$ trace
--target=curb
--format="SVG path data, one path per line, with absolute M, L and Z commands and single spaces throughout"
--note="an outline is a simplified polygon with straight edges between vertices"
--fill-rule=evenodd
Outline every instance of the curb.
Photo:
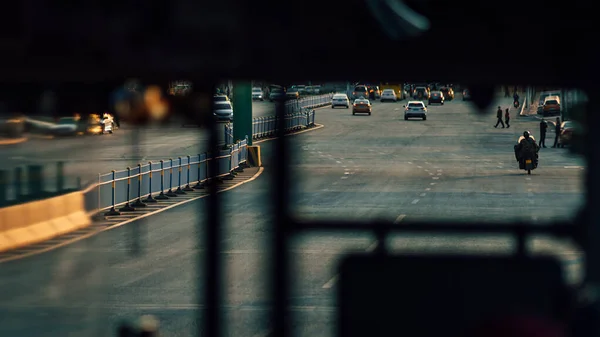
M 29 138 L 27 137 L 20 137 L 22 138 L 8 139 L 4 139 L 0 140 L 0 146 L 5 145 L 13 145 L 23 143 L 29 140 Z
M 66 234 L 66 240 L 50 246 L 35 249 L 35 245 L 43 245 L 44 242 L 21 248 L 24 252 L 20 254 L 10 256 L 11 252 L 10 250 L 2 254 L 10 255 L 5 257 L 0 257 L 0 264 L 3 263 L 18 260 L 37 255 L 57 249 L 68 245 L 94 236 L 103 232 L 118 228 L 130 223 L 137 221 L 179 206 L 210 196 L 210 194 L 205 194 L 178 202 L 164 207 L 151 212 L 146 213 L 134 218 L 105 227 L 100 228 L 78 236 L 69 238 L 73 233 Z M 259 171 L 251 177 L 221 190 L 217 191 L 217 193 L 225 192 L 257 179 L 264 171 L 264 167 L 259 167 Z M 20 250 L 18 249 L 11 251 L 16 252 Z M 93 227 L 92 223 L 88 228 Z
M 324 128 L 326 126 L 324 125 L 315 123 L 315 126 L 310 128 L 304 129 L 300 131 L 289 133 L 284 136 L 292 136 L 308 132 L 313 131 Z M 260 139 L 262 140 L 255 141 L 251 144 L 256 144 L 277 139 L 277 137 L 269 137 L 271 138 Z

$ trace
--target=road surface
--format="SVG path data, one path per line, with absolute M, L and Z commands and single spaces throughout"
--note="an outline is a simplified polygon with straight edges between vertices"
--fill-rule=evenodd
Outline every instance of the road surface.
M 583 201 L 581 159 L 568 154 L 567 149 L 542 149 L 539 168 L 530 176 L 516 168 L 512 146 L 524 129 L 535 130 L 537 121 L 513 119 L 510 129 L 494 129 L 495 116 L 479 117 L 472 114 L 469 104 L 458 100 L 441 106 L 430 106 L 428 120 L 402 120 L 402 103 L 375 103 L 372 116 L 354 116 L 346 109 L 319 109 L 319 121 L 325 128 L 293 137 L 295 198 L 295 214 L 306 219 L 341 217 L 356 220 L 386 218 L 399 223 L 413 219 L 478 219 L 483 222 L 525 219 L 541 225 L 547 220 L 570 219 Z M 161 319 L 161 334 L 167 336 L 190 336 L 196 328 L 194 317 L 203 313 L 195 298 L 196 288 L 203 285 L 202 274 L 196 273 L 197 255 L 204 253 L 196 241 L 203 238 L 204 221 L 195 218 L 202 213 L 205 201 L 199 200 L 140 221 L 143 252 L 135 257 L 128 253 L 134 226 L 129 225 L 45 254 L 1 265 L 0 271 L 0 331 L 6 336 L 64 336 L 69 335 L 102 336 L 114 335 L 115 326 L 121 319 L 146 314 L 155 314 Z M 261 143 L 266 171 L 260 178 L 222 195 L 226 222 L 222 254 L 226 267 L 226 297 L 224 306 L 228 336 L 269 336 L 266 266 L 270 265 L 268 247 L 270 201 L 266 195 L 271 185 L 272 143 Z M 335 317 L 336 263 L 345 251 L 371 251 L 377 244 L 370 235 L 353 233 L 343 234 L 318 234 L 299 235 L 290 251 L 294 268 L 292 297 L 293 327 L 296 336 L 333 336 Z M 430 234 L 392 239 L 390 246 L 399 251 L 436 251 L 501 252 L 511 248 L 510 240 L 502 237 L 445 236 Z M 574 282 L 580 272 L 577 250 L 539 237 L 535 250 L 552 250 L 564 259 L 568 275 Z

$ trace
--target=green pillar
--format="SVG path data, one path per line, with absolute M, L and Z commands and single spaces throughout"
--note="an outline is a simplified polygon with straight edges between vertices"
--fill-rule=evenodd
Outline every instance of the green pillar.
M 250 81 L 246 82 L 234 82 L 233 87 L 233 98 L 232 96 L 234 111 L 233 130 L 234 136 L 234 140 L 242 140 L 248 135 L 248 145 L 252 145 L 252 85 Z

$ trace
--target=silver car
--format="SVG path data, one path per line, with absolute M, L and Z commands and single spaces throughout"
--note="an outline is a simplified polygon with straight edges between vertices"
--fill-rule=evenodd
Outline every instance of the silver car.
M 263 92 L 261 88 L 252 88 L 252 98 L 253 100 L 257 100 L 264 101 L 264 96 Z
M 335 94 L 332 98 L 331 107 L 332 109 L 336 107 L 337 106 L 342 106 L 348 109 L 350 104 L 348 96 L 345 94 Z
M 409 101 L 407 105 L 405 105 L 404 119 L 407 120 L 414 117 L 418 118 L 422 118 L 422 120 L 426 120 L 427 116 L 427 106 L 421 101 Z
M 214 115 L 218 120 L 225 121 L 233 121 L 233 108 L 230 102 L 228 101 L 223 101 L 219 102 L 215 102 L 214 105 Z
M 397 102 L 398 99 L 396 94 L 393 89 L 385 89 L 381 94 L 380 102 L 390 101 Z

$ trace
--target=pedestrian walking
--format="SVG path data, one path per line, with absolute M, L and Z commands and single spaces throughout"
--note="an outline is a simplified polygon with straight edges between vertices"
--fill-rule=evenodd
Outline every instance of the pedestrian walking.
M 497 115 L 497 122 L 495 126 L 493 127 L 497 128 L 499 124 L 502 124 L 502 128 L 506 128 L 505 127 L 502 117 L 503 117 L 502 110 L 500 106 L 498 106 Z
M 509 108 L 506 108 L 504 117 L 505 119 L 506 128 L 509 128 L 510 126 L 509 121 L 510 123 L 510 117 Z
M 553 148 L 557 148 L 559 139 L 561 128 L 560 116 L 556 118 L 555 131 L 555 136 L 554 145 L 551 147 Z
M 543 118 L 540 123 L 540 137 L 539 146 L 545 148 L 546 148 L 545 142 L 547 129 L 548 127 L 547 123 Z

